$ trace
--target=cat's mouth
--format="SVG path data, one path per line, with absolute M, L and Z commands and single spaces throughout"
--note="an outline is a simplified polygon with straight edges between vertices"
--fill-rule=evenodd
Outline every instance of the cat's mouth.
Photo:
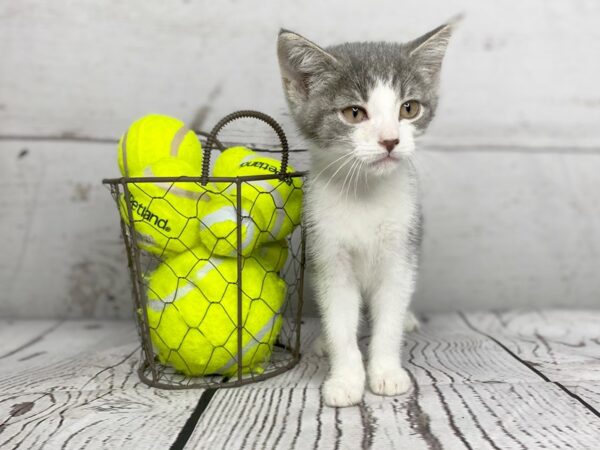
M 384 156 L 368 164 L 373 167 L 385 167 L 396 164 L 398 162 L 398 158 L 392 155 L 388 154 L 388 155 Z

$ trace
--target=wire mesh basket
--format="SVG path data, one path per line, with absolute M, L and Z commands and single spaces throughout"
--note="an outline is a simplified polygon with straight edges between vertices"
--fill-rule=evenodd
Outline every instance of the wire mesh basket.
M 151 386 L 168 389 L 220 387 L 237 386 L 269 378 L 292 368 L 299 360 L 305 250 L 304 228 L 301 219 L 302 187 L 305 173 L 288 170 L 289 147 L 283 129 L 270 116 L 254 111 L 239 111 L 223 118 L 210 133 L 196 132 L 202 146 L 202 171 L 200 177 L 180 176 L 157 176 L 153 173 L 126 177 L 102 180 L 109 188 L 120 212 L 122 232 L 130 270 L 136 321 L 142 349 L 138 372 L 142 381 Z M 260 170 L 258 175 L 214 176 L 209 175 L 212 150 L 225 150 L 218 136 L 223 127 L 239 118 L 255 118 L 267 124 L 276 132 L 281 144 L 281 158 L 277 166 L 264 159 L 242 158 L 237 166 Z M 214 171 L 221 161 L 217 158 Z

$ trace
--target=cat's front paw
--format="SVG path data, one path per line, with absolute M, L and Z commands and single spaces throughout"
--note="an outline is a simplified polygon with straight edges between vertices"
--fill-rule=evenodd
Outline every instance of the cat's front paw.
M 332 377 L 326 380 L 323 385 L 322 392 L 323 399 L 325 404 L 332 407 L 345 407 L 355 405 L 362 401 L 364 390 L 364 377 L 354 376 L 351 375 L 346 377 Z
M 401 367 L 373 368 L 369 370 L 369 385 L 371 390 L 374 394 L 386 396 L 393 396 L 402 394 L 408 391 L 411 386 L 411 380 L 406 370 Z

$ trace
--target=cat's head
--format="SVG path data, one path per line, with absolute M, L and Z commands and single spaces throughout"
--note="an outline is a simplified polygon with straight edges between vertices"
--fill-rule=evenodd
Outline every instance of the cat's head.
M 319 167 L 325 167 L 328 163 L 333 170 L 345 163 L 347 168 L 362 163 L 360 168 L 381 175 L 393 172 L 401 160 L 414 153 L 414 138 L 425 131 L 436 110 L 439 75 L 443 58 L 455 21 L 433 30 L 419 38 L 403 44 L 381 42 L 363 43 L 350 43 L 324 48 L 291 31 L 281 30 L 278 40 L 278 54 L 284 90 L 292 114 L 301 132 L 313 145 L 312 157 Z

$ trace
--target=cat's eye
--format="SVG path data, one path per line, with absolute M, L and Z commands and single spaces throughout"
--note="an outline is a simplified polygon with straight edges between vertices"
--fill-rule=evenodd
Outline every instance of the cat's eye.
M 367 119 L 367 113 L 365 109 L 361 107 L 357 106 L 349 106 L 351 107 L 344 108 L 341 112 L 344 118 L 348 123 L 355 124 L 359 123 Z
M 401 119 L 413 119 L 419 114 L 420 110 L 420 103 L 415 100 L 411 100 L 402 104 L 399 115 Z

